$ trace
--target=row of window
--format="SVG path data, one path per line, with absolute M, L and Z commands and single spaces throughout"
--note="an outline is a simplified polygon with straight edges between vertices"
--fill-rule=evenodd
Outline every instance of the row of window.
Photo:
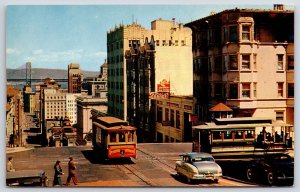
M 116 95 L 112 94 L 108 94 L 108 101 L 116 102 L 117 103 L 123 103 L 124 102 L 123 99 L 124 101 L 123 96 Z
M 215 97 L 221 98 L 225 96 L 226 98 L 233 99 L 238 99 L 239 97 L 239 84 L 237 83 L 224 84 L 222 83 L 214 83 L 213 88 L 212 96 Z M 240 98 L 257 98 L 257 82 L 253 82 L 251 88 L 251 83 L 240 83 L 241 94 Z M 277 82 L 277 93 L 278 93 L 277 97 L 281 97 L 279 98 L 285 97 L 284 92 L 284 83 L 282 82 Z M 290 98 L 294 98 L 294 83 L 287 83 L 287 97 Z M 228 93 L 226 92 L 227 88 L 229 89 Z M 251 96 L 251 90 L 253 91 Z
M 194 72 L 205 70 L 206 65 L 208 64 L 208 71 L 221 72 L 224 70 L 257 70 L 257 54 L 230 54 L 228 55 L 221 55 L 213 57 L 208 57 L 210 58 L 205 57 L 194 59 L 194 65 L 193 63 L 194 68 Z M 277 54 L 277 61 L 276 70 L 284 70 L 284 68 L 288 70 L 294 70 L 294 55 L 287 55 L 286 60 L 286 67 L 285 68 L 284 62 L 284 54 Z
M 177 40 L 175 40 L 171 41 L 173 40 L 166 41 L 168 40 L 161 40 L 161 44 L 160 45 L 160 40 L 156 40 L 155 43 L 156 46 L 185 46 L 186 44 L 184 40 L 181 40 L 179 45 L 179 41 Z
M 157 107 L 157 122 L 165 124 L 164 123 L 172 127 L 180 128 L 180 111 L 171 109 L 171 110 L 168 108 L 164 108 L 164 111 L 162 107 Z M 163 110 L 164 112 L 164 117 L 163 114 Z M 175 116 L 176 114 L 176 118 Z
M 50 99 L 54 99 L 54 100 L 58 99 L 62 99 L 65 100 L 66 98 L 66 96 L 46 96 L 45 99 L 49 100 Z
M 122 53 L 121 55 L 119 55 L 108 57 L 108 62 L 109 64 L 113 64 L 121 62 L 125 61 L 124 60 Z
M 109 80 L 108 84 L 108 88 L 115 89 L 116 89 L 119 90 L 117 89 L 123 90 L 124 86 L 124 83 L 122 82 L 110 82 Z
M 107 45 L 107 49 L 108 53 L 110 51 L 118 50 L 119 49 L 123 49 L 123 41 L 121 40 L 119 41 L 113 42 Z
M 124 111 L 118 108 L 115 108 L 111 106 L 108 106 L 108 114 L 112 114 L 117 116 L 123 118 L 123 114 L 125 114 L 122 112 Z
M 120 69 L 116 68 L 118 69 L 109 69 L 108 71 L 108 75 L 111 76 L 123 76 L 123 68 L 118 68 Z

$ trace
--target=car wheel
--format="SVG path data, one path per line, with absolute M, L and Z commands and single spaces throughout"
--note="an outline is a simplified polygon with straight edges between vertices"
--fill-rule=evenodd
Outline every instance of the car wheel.
M 214 183 L 218 183 L 219 181 L 219 179 L 214 179 Z
M 266 177 L 267 181 L 268 186 L 269 185 L 273 185 L 274 183 L 274 178 L 275 180 L 274 175 L 271 171 L 267 173 L 267 179 Z
M 246 172 L 246 176 L 249 181 L 253 181 L 255 177 L 254 172 L 254 170 L 250 167 L 248 168 L 247 168 Z
M 186 179 L 187 183 L 191 183 L 191 179 L 188 177 L 186 177 Z

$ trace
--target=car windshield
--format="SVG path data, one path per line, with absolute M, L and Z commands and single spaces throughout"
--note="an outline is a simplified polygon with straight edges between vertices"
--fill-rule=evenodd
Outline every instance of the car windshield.
M 192 159 L 192 162 L 196 162 L 207 161 L 213 161 L 215 160 L 211 157 L 197 157 L 194 159 Z

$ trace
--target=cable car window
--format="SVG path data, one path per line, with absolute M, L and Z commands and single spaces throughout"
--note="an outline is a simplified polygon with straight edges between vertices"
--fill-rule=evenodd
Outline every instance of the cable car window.
M 230 131 L 225 131 L 224 134 L 224 139 L 232 139 L 232 132 Z
M 110 142 L 116 142 L 116 133 L 110 133 Z
M 127 138 L 128 136 L 128 142 L 133 142 L 133 132 L 128 132 Z
M 254 138 L 254 131 L 247 131 L 246 136 L 244 137 L 249 138 Z
M 236 131 L 235 134 L 235 139 L 242 139 L 243 137 L 243 131 Z
M 221 132 L 217 131 L 219 132 L 213 132 L 212 135 L 213 133 L 213 138 L 214 140 L 219 139 L 221 139 Z
M 119 133 L 119 142 L 125 142 L 125 133 L 123 132 L 121 133 Z

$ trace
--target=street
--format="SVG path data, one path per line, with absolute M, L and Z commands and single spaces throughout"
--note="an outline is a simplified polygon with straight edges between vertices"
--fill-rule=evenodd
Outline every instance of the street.
M 243 182 L 234 181 L 226 178 L 221 178 L 218 184 L 214 183 L 211 181 L 206 181 L 187 183 L 184 179 L 177 176 L 174 170 L 176 160 L 180 160 L 178 154 L 182 153 L 189 152 L 191 144 L 187 143 L 173 143 L 171 144 L 138 144 L 137 151 L 137 159 L 121 159 L 100 161 L 99 155 L 93 150 L 91 146 L 77 147 L 43 148 L 35 148 L 31 150 L 8 154 L 14 158 L 14 165 L 16 170 L 35 169 L 41 169 L 45 170 L 49 179 L 49 186 L 52 186 L 54 171 L 53 167 L 56 160 L 60 160 L 64 174 L 62 178 L 63 183 L 66 183 L 67 173 L 67 164 L 70 156 L 73 157 L 77 165 L 77 173 L 79 182 L 79 186 L 133 186 L 149 187 L 153 186 L 160 187 L 177 187 L 216 186 L 254 186 Z

